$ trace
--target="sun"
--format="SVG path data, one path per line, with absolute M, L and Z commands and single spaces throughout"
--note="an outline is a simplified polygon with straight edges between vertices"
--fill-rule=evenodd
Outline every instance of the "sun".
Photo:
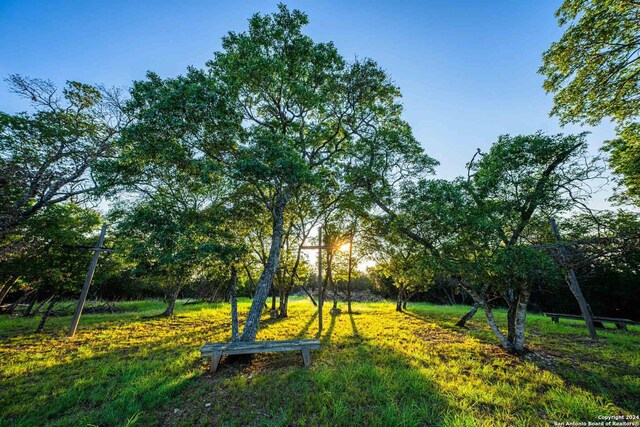
M 348 242 L 339 246 L 338 250 L 341 251 L 349 251 L 351 244 Z

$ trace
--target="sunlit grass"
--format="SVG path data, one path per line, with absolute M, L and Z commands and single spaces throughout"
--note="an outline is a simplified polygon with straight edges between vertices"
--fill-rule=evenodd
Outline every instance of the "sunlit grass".
M 391 303 L 354 304 L 355 315 L 325 316 L 321 350 L 312 352 L 312 366 L 304 369 L 299 353 L 258 354 L 249 362 L 223 360 L 217 375 L 211 376 L 199 357 L 199 347 L 205 342 L 228 341 L 230 334 L 229 305 L 179 305 L 175 318 L 146 318 L 163 310 L 161 302 L 134 302 L 121 304 L 129 311 L 123 313 L 84 316 L 76 338 L 63 338 L 70 317 L 51 318 L 44 335 L 31 334 L 39 320 L 0 317 L 0 425 L 147 425 L 151 424 L 284 425 L 488 425 L 547 425 L 549 421 L 597 420 L 598 415 L 640 414 L 640 330 L 601 332 L 598 342 L 588 342 L 584 327 L 578 323 L 552 324 L 550 319 L 530 315 L 528 340 L 534 353 L 520 359 L 500 351 L 479 312 L 466 331 L 453 326 L 467 308 L 412 304 L 408 313 L 398 314 Z M 291 303 L 289 320 L 265 320 L 257 338 L 263 340 L 316 337 L 318 320 L 312 305 L 303 299 Z M 241 317 L 247 314 L 249 301 L 240 302 Z M 497 315 L 504 322 L 504 312 Z

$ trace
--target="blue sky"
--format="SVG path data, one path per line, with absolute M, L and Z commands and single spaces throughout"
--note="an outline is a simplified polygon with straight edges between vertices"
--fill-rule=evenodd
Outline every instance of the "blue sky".
M 333 41 L 344 57 L 371 57 L 390 73 L 402 91 L 406 118 L 429 154 L 441 162 L 438 172 L 439 177 L 452 178 L 463 173 L 465 165 L 477 147 L 485 149 L 501 134 L 532 133 L 539 129 L 549 133 L 591 130 L 590 145 L 595 153 L 604 140 L 614 137 L 613 127 L 607 123 L 596 128 L 560 127 L 557 120 L 548 116 L 553 101 L 541 88 L 542 78 L 537 72 L 543 51 L 562 34 L 553 15 L 562 1 L 521 0 L 515 1 L 308 1 L 287 1 L 289 7 L 304 10 L 311 17 L 307 32 L 317 41 Z M 220 48 L 220 39 L 228 30 L 241 31 L 247 28 L 247 17 L 256 12 L 270 13 L 276 10 L 276 1 L 56 1 L 0 0 L 0 76 L 14 73 L 50 79 L 61 84 L 68 80 L 124 86 L 151 70 L 163 76 L 173 76 L 182 73 L 188 65 L 201 66 Z M 9 111 L 25 110 L 26 105 L 9 93 L 4 83 L 0 88 L 0 110 Z M 595 207 L 605 207 L 604 194 L 594 201 Z

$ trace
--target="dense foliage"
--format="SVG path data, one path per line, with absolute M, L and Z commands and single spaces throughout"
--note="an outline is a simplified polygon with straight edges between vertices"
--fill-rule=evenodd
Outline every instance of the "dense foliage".
M 638 124 L 640 112 L 640 21 L 638 17 L 638 3 L 630 0 L 565 0 L 556 13 L 560 26 L 565 26 L 566 30 L 560 39 L 552 44 L 543 56 L 544 63 L 539 72 L 545 76 L 544 89 L 554 94 L 553 114 L 558 116 L 562 123 L 585 123 L 593 125 L 600 123 L 604 119 L 610 119 L 618 125 L 618 139 L 609 141 L 606 148 L 611 152 L 611 166 L 626 187 L 629 195 L 637 201 L 640 196 L 640 134 Z

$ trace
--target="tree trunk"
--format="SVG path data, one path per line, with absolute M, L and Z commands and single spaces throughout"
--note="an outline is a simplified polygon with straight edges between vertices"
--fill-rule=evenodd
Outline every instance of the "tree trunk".
M 332 274 L 332 266 L 333 254 L 331 250 L 327 250 L 327 258 L 326 289 L 331 289 L 333 293 L 333 304 L 332 308 L 333 310 L 337 309 L 337 296 L 336 287 L 333 281 Z
M 491 329 L 499 340 L 504 349 L 509 352 L 513 352 L 513 346 L 511 342 L 507 339 L 499 328 L 495 320 L 491 307 L 485 302 L 480 304 L 483 308 L 486 317 Z
M 237 271 L 235 265 L 232 265 L 231 268 L 230 293 L 231 310 L 232 326 L 232 342 L 238 341 L 239 337 L 238 313 L 237 308 Z
M 30 316 L 32 310 L 37 301 L 39 293 L 40 292 L 36 292 L 32 298 L 30 300 L 28 305 L 26 309 L 22 314 L 24 317 Z
M 255 341 L 258 330 L 262 309 L 265 304 L 274 276 L 279 264 L 283 234 L 284 212 L 290 196 L 286 193 L 280 193 L 277 198 L 273 213 L 272 235 L 270 251 L 265 267 L 258 281 L 256 292 L 241 336 L 240 341 L 248 342 Z
M 35 329 L 35 333 L 39 333 L 43 332 L 46 321 L 48 318 L 53 308 L 57 302 L 57 297 L 53 296 L 55 297 L 52 297 L 46 309 L 41 318 L 41 320 L 36 330 Z
M 351 294 L 351 290 L 352 272 L 353 268 L 352 255 L 353 241 L 354 231 L 350 234 L 349 249 L 348 270 L 347 287 L 346 291 L 347 295 L 347 299 L 348 313 L 350 314 L 352 313 Z
M 473 318 L 477 311 L 480 305 L 479 303 L 475 302 L 472 307 L 456 324 L 456 326 L 461 327 L 465 327 L 466 323 L 472 318 Z
M 8 314 L 12 315 L 19 304 L 20 304 L 36 291 L 32 290 L 17 299 L 7 310 L 7 314 Z
M 174 313 L 175 304 L 179 294 L 181 286 L 177 286 L 176 289 L 167 296 L 167 304 L 168 304 L 166 309 L 162 314 L 162 316 L 172 316 Z
M 50 297 L 42 301 L 36 308 L 33 313 L 34 316 L 38 314 L 42 308 L 44 306 L 49 302 L 50 302 L 52 298 L 54 298 L 55 295 L 51 295 Z
M 250 270 L 246 264 L 247 263 L 243 263 L 244 268 L 248 278 L 250 286 L 250 294 L 253 294 L 255 287 L 255 282 L 251 274 Z
M 19 278 L 19 277 L 16 278 L 10 277 L 8 281 L 5 283 L 0 292 L 0 306 L 4 300 L 4 299 L 9 292 L 12 288 L 17 282 Z
M 403 299 L 402 298 L 404 290 L 404 289 L 405 288 L 401 287 L 398 292 L 396 304 L 396 310 L 397 312 L 401 312 L 403 311 L 402 306 Z
M 301 285 L 301 287 L 306 294 L 307 294 L 314 306 L 315 307 L 317 307 L 318 304 L 317 303 L 313 297 L 313 296 L 305 287 Z
M 512 289 L 510 289 L 504 297 L 506 301 L 508 306 L 507 315 L 507 338 L 509 342 L 513 344 L 515 339 L 516 331 L 517 300 Z
M 283 290 L 281 294 L 280 304 L 279 309 L 279 318 L 287 318 L 288 316 L 288 304 L 289 292 Z
M 458 279 L 458 282 L 463 289 L 467 292 L 480 307 L 482 307 L 490 327 L 504 348 L 509 352 L 513 352 L 513 346 L 501 331 L 496 322 L 491 308 L 485 297 L 489 286 L 488 283 L 484 285 L 480 294 L 473 287 L 473 286 L 467 283 L 462 279 Z
M 515 335 L 511 341 L 513 343 L 514 351 L 520 353 L 524 351 L 526 316 L 526 312 L 530 296 L 530 291 L 524 290 L 520 292 L 517 304 L 515 324 Z

